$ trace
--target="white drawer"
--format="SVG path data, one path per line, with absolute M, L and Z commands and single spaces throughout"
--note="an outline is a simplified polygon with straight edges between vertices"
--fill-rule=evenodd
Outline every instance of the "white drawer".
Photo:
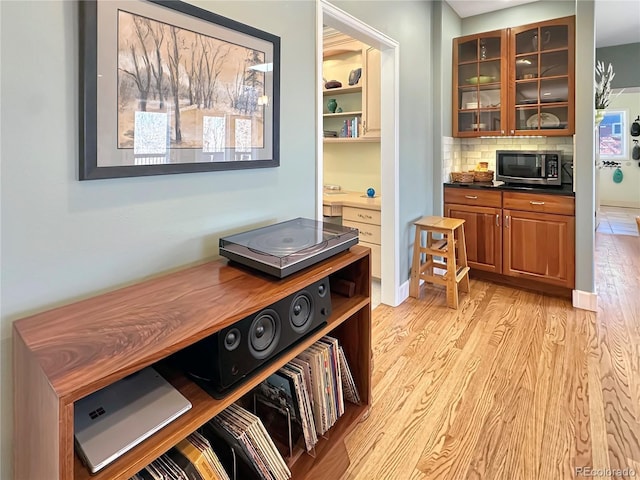
M 381 278 L 381 247 L 382 246 L 362 241 L 358 243 L 363 246 L 371 248 L 371 273 L 373 277 L 377 278 Z
M 381 241 L 381 229 L 380 225 L 372 225 L 364 223 L 345 220 L 343 215 L 343 220 L 342 225 L 345 226 L 356 228 L 359 230 L 359 241 L 364 242 L 380 245 Z
M 345 206 L 343 209 L 343 219 L 352 221 L 359 222 L 376 225 L 381 225 L 381 212 L 378 210 L 374 210 L 359 208 Z

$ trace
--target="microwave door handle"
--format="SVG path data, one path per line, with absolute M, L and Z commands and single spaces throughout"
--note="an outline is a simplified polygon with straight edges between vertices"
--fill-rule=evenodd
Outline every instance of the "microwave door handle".
M 536 157 L 539 158 L 541 163 L 541 178 L 546 178 L 546 155 L 542 154 Z

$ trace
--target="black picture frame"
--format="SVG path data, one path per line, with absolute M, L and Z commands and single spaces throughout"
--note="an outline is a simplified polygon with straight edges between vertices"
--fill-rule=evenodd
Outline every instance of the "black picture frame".
M 167 0 L 102 1 L 82 0 L 78 2 L 80 53 L 80 117 L 79 180 L 86 180 L 271 167 L 279 167 L 280 61 L 280 37 L 181 1 Z M 182 131 L 188 125 L 188 134 Z

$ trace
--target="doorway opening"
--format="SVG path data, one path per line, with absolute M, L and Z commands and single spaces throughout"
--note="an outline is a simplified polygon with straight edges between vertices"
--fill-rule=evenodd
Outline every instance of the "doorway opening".
M 317 6 L 316 24 L 317 94 L 317 163 L 317 218 L 322 220 L 323 210 L 324 168 L 323 107 L 324 103 L 322 66 L 323 56 L 323 36 L 325 25 L 354 39 L 372 47 L 380 52 L 380 92 L 385 92 L 380 97 L 380 152 L 381 218 L 380 227 L 381 271 L 380 299 L 382 303 L 393 306 L 398 305 L 401 301 L 399 266 L 399 231 L 398 214 L 399 192 L 398 184 L 399 160 L 398 133 L 399 123 L 399 47 L 397 42 L 354 17 L 324 0 L 319 0 Z

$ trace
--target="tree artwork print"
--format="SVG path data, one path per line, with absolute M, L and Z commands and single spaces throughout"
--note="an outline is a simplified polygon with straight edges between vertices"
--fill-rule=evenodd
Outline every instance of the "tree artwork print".
M 231 148 L 238 156 L 235 160 L 251 160 L 251 148 L 262 148 L 264 144 L 264 124 L 265 72 L 259 68 L 266 64 L 265 53 L 128 12 L 119 9 L 117 37 L 117 149 L 134 149 L 134 154 L 141 156 L 161 155 L 168 149 L 198 149 L 215 155 Z

